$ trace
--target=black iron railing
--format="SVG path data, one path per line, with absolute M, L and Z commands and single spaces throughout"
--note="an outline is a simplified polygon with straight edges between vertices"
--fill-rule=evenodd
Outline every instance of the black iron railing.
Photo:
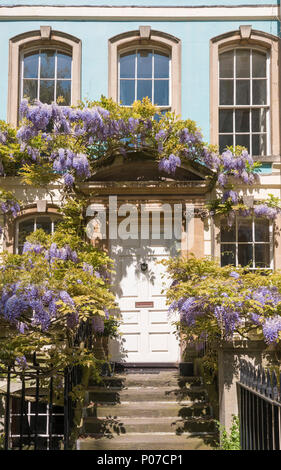
M 70 438 L 73 425 L 75 406 L 71 394 L 75 386 L 81 383 L 81 367 L 77 365 L 67 367 L 63 370 L 53 373 L 44 369 L 37 360 L 36 354 L 34 352 L 32 364 L 28 363 L 28 368 L 19 375 L 14 365 L 0 369 L 0 382 L 5 383 L 4 390 L 5 411 L 4 422 L 4 449 L 30 449 L 35 450 L 44 449 L 48 450 L 59 449 L 68 450 L 71 446 Z M 74 349 L 82 343 L 89 350 L 93 350 L 93 330 L 91 321 L 87 321 L 79 326 L 73 345 Z M 55 379 L 61 383 L 60 400 L 57 400 L 57 390 L 54 385 Z
M 72 418 L 71 414 L 72 406 L 70 392 L 73 386 L 72 377 L 73 371 L 67 369 L 64 374 L 56 373 L 56 377 L 61 379 L 61 383 L 63 388 L 64 404 L 54 401 L 54 378 L 51 376 L 46 376 L 40 367 L 36 360 L 36 355 L 34 354 L 33 364 L 29 366 L 27 370 L 18 375 L 13 366 L 0 370 L 0 380 L 5 383 L 4 390 L 5 413 L 4 420 L 4 450 L 15 449 L 19 450 L 28 449 L 37 450 L 41 449 L 50 450 L 62 448 L 69 449 L 69 438 L 72 424 L 71 420 Z M 42 380 L 49 385 L 42 387 Z
M 265 370 L 260 367 L 256 368 L 250 363 L 243 361 L 240 371 L 240 379 L 238 383 L 239 415 L 240 422 L 241 450 L 281 450 L 281 373 L 276 374 L 276 371 Z

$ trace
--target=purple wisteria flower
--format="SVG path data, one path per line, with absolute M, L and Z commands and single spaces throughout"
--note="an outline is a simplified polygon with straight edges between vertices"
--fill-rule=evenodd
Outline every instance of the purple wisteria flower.
M 159 170 L 162 171 L 172 174 L 174 174 L 176 170 L 177 167 L 181 165 L 181 161 L 179 157 L 172 154 L 171 154 L 167 160 L 167 158 L 163 158 L 159 163 Z
M 222 198 L 222 201 L 225 202 L 229 199 L 235 204 L 239 203 L 238 202 L 238 196 L 237 192 L 232 190 L 227 190 L 229 191 L 225 191 Z
M 267 204 L 258 204 L 254 206 L 254 215 L 257 217 L 263 217 L 267 218 L 271 220 L 275 219 L 277 215 L 280 211 L 280 209 L 278 208 L 269 207 Z
M 27 241 L 24 243 L 23 250 L 23 254 L 30 252 L 32 252 L 36 254 L 40 254 L 45 249 L 38 243 L 31 243 Z
M 230 274 L 230 277 L 232 277 L 236 279 L 239 279 L 240 277 L 239 273 L 238 273 L 234 271 L 233 270 Z
M 27 369 L 28 365 L 27 364 L 27 360 L 25 356 L 23 355 L 24 356 L 20 356 L 16 357 L 15 361 L 17 366 L 22 370 L 23 370 Z
M 82 268 L 84 272 L 89 272 L 92 276 L 93 274 L 93 266 L 85 262 L 84 261 Z
M 74 178 L 71 173 L 66 173 L 64 177 L 64 182 L 66 186 L 71 187 L 73 186 L 74 182 Z
M 65 291 L 60 291 L 59 295 L 61 300 L 65 303 L 73 307 L 75 306 L 74 302 L 70 295 Z
M 277 315 L 273 317 L 266 319 L 263 325 L 262 324 L 263 333 L 265 340 L 268 344 L 274 343 L 279 339 L 277 338 L 281 338 L 281 316 Z

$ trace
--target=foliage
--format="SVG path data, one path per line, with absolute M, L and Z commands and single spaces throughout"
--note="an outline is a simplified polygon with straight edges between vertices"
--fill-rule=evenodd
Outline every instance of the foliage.
M 233 450 L 241 450 L 240 443 L 240 425 L 238 416 L 232 415 L 232 422 L 229 433 L 226 430 L 224 426 L 222 426 L 218 421 L 217 423 L 220 433 L 220 450 L 226 450 L 224 451 Z
M 168 289 L 167 296 L 170 311 L 180 312 L 180 319 L 177 326 L 183 340 L 195 342 L 208 339 L 208 343 L 219 345 L 220 342 L 233 340 L 237 334 L 245 338 L 264 339 L 267 344 L 278 344 L 281 339 L 281 273 L 277 271 L 273 273 L 265 271 L 253 272 L 245 268 L 234 268 L 230 266 L 220 267 L 216 261 L 206 258 L 197 259 L 193 255 L 189 258 L 173 258 L 163 261 L 174 280 L 172 286 Z
M 223 213 L 229 214 L 229 225 L 236 213 L 247 216 L 252 211 L 243 200 L 243 196 L 236 191 L 237 183 L 249 186 L 259 181 L 259 163 L 255 162 L 244 147 L 228 148 L 220 156 L 216 148 L 205 144 L 195 122 L 189 119 L 181 120 L 173 113 L 169 112 L 163 115 L 151 103 L 148 98 L 134 102 L 131 108 L 118 105 L 113 100 L 103 97 L 98 101 L 86 101 L 75 108 L 60 106 L 56 104 L 48 105 L 37 102 L 35 106 L 29 107 L 27 100 L 23 100 L 20 107 L 20 112 L 23 119 L 17 133 L 4 122 L 0 123 L 0 153 L 3 175 L 20 175 L 25 183 L 35 186 L 45 186 L 57 180 L 62 181 L 66 192 L 77 191 L 80 182 L 94 179 L 96 171 L 100 166 L 109 164 L 118 154 L 127 159 L 137 158 L 140 151 L 143 157 L 153 158 L 159 163 L 159 177 L 164 178 L 166 174 L 174 174 L 179 166 L 189 163 L 202 166 L 209 171 L 210 185 L 217 188 L 216 196 L 208 207 L 211 215 Z M 280 210 L 279 202 L 274 206 L 269 202 L 256 204 L 254 211 L 256 216 L 264 216 L 274 219 Z
M 77 341 L 77 333 L 86 323 L 92 325 L 94 335 L 96 318 L 104 319 L 108 310 L 114 306 L 114 297 L 111 293 L 108 279 L 111 268 L 111 262 L 107 255 L 85 241 L 83 237 L 83 224 L 78 212 L 83 209 L 83 203 L 70 199 L 62 210 L 65 215 L 54 234 L 48 235 L 39 229 L 26 239 L 22 255 L 3 254 L 0 275 L 0 321 L 5 335 L 1 338 L 0 361 L 4 364 L 15 364 L 15 371 L 27 370 L 30 356 L 35 351 L 43 361 L 45 372 L 65 369 L 68 365 L 83 365 L 89 367 L 96 365 L 96 360 L 84 341 Z
M 111 316 L 108 317 L 110 318 L 105 319 L 104 322 L 104 327 L 103 336 L 113 339 L 118 337 L 118 328 L 120 324 L 120 323 L 115 317 Z

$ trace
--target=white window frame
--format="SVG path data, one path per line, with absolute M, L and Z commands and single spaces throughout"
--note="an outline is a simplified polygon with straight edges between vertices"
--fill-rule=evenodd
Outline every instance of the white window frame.
M 37 214 L 35 215 L 31 215 L 27 217 L 22 218 L 16 222 L 15 233 L 15 254 L 18 254 L 19 244 L 19 227 L 20 223 L 31 220 L 34 220 L 34 228 L 33 232 L 36 231 L 37 227 L 37 219 L 40 218 L 47 218 L 51 219 L 51 234 L 55 233 L 54 232 L 54 228 L 55 224 L 56 221 L 60 220 L 60 216 L 56 215 L 44 214 Z
M 256 46 L 252 47 L 246 46 L 240 46 L 238 45 L 234 47 L 229 46 L 220 50 L 218 64 L 218 97 L 220 97 L 220 82 L 226 80 L 233 80 L 233 97 L 236 102 L 236 80 L 250 81 L 250 105 L 221 105 L 219 101 L 218 109 L 218 113 L 222 110 L 227 109 L 233 111 L 233 132 L 221 133 L 218 128 L 219 135 L 233 135 L 233 146 L 236 146 L 236 134 L 243 135 L 249 135 L 250 148 L 248 150 L 249 154 L 252 155 L 252 134 L 258 135 L 265 134 L 266 136 L 266 146 L 265 155 L 271 155 L 271 145 L 270 138 L 271 134 L 270 123 L 270 115 L 271 111 L 270 106 L 271 101 L 270 90 L 271 77 L 270 74 L 270 54 L 266 49 Z M 266 89 L 267 105 L 252 105 L 252 86 L 253 80 L 264 80 L 264 78 L 252 78 L 252 55 L 253 51 L 261 52 L 266 55 Z M 250 51 L 250 76 L 243 78 L 236 77 L 236 50 L 246 50 Z M 234 63 L 233 78 L 220 78 L 220 57 L 222 53 L 233 51 L 234 53 Z M 266 115 L 266 132 L 252 132 L 252 116 L 251 109 L 265 109 Z M 244 109 L 249 111 L 249 132 L 235 132 L 235 110 Z
M 221 236 L 222 220 L 220 226 L 219 242 L 220 250 L 220 263 L 221 265 L 222 245 L 235 245 L 235 262 L 234 267 L 238 267 L 239 263 L 238 262 L 238 245 L 252 245 L 253 253 L 253 266 L 248 269 L 255 271 L 262 270 L 274 270 L 274 246 L 273 242 L 274 238 L 274 226 L 273 222 L 269 221 L 269 241 L 267 242 L 255 241 L 255 220 L 258 219 L 253 216 L 251 217 L 252 233 L 252 241 L 246 242 L 238 242 L 238 220 L 246 220 L 250 218 L 245 218 L 237 216 L 235 219 L 235 240 L 228 242 L 221 241 Z M 264 268 L 262 267 L 255 267 L 255 245 L 269 245 L 269 267 Z
M 50 434 L 49 425 L 50 407 L 49 403 L 45 403 L 46 405 L 46 412 L 42 413 L 42 412 L 38 413 L 38 418 L 42 417 L 46 417 L 46 433 L 38 433 L 37 436 L 39 438 L 45 438 L 47 441 L 47 446 L 46 450 L 50 450 Z M 15 413 L 11 412 L 10 415 L 10 439 L 13 440 L 13 438 L 21 438 L 20 434 L 14 434 L 12 431 L 12 421 L 14 417 L 19 417 L 22 415 L 19 413 Z M 35 411 L 31 411 L 32 402 L 26 400 L 27 404 L 27 412 L 28 413 L 24 414 L 27 418 L 29 426 L 31 423 L 31 418 L 36 415 Z M 64 416 L 64 413 L 59 413 L 52 411 L 52 417 Z M 63 439 L 63 434 L 52 434 L 52 438 L 56 438 L 55 437 Z M 13 396 L 10 399 L 10 408 L 12 411 L 12 402 Z M 29 438 L 29 434 L 23 434 L 22 437 L 25 438 Z
M 138 80 L 144 81 L 147 80 L 152 80 L 152 104 L 154 104 L 154 80 L 155 82 L 154 73 L 154 54 L 158 52 L 162 53 L 169 57 L 169 78 L 168 76 L 169 84 L 169 105 L 154 105 L 161 111 L 171 111 L 172 106 L 171 105 L 171 56 L 170 51 L 164 48 L 158 47 L 152 47 L 148 45 L 147 46 L 131 47 L 125 48 L 121 50 L 118 54 L 118 102 L 120 105 L 120 85 L 121 81 L 134 80 L 135 84 L 135 100 L 137 100 L 137 86 Z M 152 51 L 153 56 L 152 63 L 152 78 L 144 78 L 138 79 L 137 74 L 137 52 L 140 50 L 145 50 Z M 120 78 L 120 58 L 123 54 L 130 53 L 130 52 L 135 54 L 135 78 Z M 168 80 L 166 78 L 157 78 L 156 81 Z M 122 105 L 129 108 L 133 106 L 130 105 Z
M 50 45 L 51 46 L 39 47 L 35 47 L 27 48 L 21 52 L 20 59 L 20 101 L 24 98 L 23 93 L 24 71 L 24 60 L 25 56 L 34 53 L 39 53 L 38 62 L 38 75 L 36 79 L 29 79 L 37 81 L 37 98 L 39 101 L 40 79 L 41 81 L 40 72 L 41 59 L 40 55 L 42 51 L 51 50 L 55 51 L 55 78 L 42 78 L 42 80 L 50 80 L 54 81 L 54 95 L 57 99 L 57 80 L 66 81 L 71 81 L 70 92 L 71 90 L 70 104 L 68 105 L 60 104 L 63 106 L 72 106 L 73 100 L 73 59 L 71 51 L 65 48 L 61 47 L 57 47 Z M 71 57 L 71 78 L 62 79 L 57 77 L 57 53 L 61 53 Z
M 81 73 L 82 51 L 82 45 L 81 40 L 67 33 L 60 31 L 55 31 L 49 26 L 42 26 L 39 30 L 31 31 L 27 31 L 21 34 L 17 35 L 10 39 L 9 44 L 9 62 L 8 85 L 7 116 L 7 120 L 9 124 L 15 127 L 19 125 L 19 109 L 21 94 L 21 55 L 29 50 L 48 49 L 53 48 L 64 51 L 71 55 L 72 59 L 71 96 L 71 102 L 73 106 L 78 105 L 81 99 Z

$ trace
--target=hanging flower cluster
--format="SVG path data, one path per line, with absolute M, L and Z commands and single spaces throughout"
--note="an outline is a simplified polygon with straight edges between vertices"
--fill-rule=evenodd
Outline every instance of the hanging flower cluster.
M 0 190 L 0 212 L 4 215 L 8 217 L 11 216 L 14 218 L 16 218 L 21 210 L 19 201 L 16 199 L 12 192 L 7 191 L 3 190 Z M 1 226 L 0 227 L 0 235 L 2 234 L 3 230 Z
M 210 209 L 211 216 L 224 211 L 229 217 L 230 226 L 236 213 L 247 216 L 249 209 L 234 188 L 240 184 L 249 186 L 259 182 L 258 165 L 244 148 L 228 149 L 220 155 L 204 144 L 201 134 L 193 121 L 179 121 L 169 114 L 158 121 L 153 119 L 156 109 L 144 100 L 141 110 L 139 104 L 129 111 L 105 99 L 100 103 L 96 103 L 80 108 L 61 107 L 56 104 L 46 105 L 38 102 L 36 106 L 30 107 L 25 99 L 21 104 L 20 111 L 24 119 L 17 135 L 22 151 L 31 156 L 31 165 L 35 161 L 49 166 L 50 175 L 63 177 L 66 188 L 72 188 L 76 181 L 86 180 L 94 177 L 96 167 L 103 164 L 115 154 L 130 155 L 137 150 L 148 150 L 158 160 L 159 172 L 174 175 L 178 168 L 190 160 L 202 165 L 210 170 L 210 178 L 221 194 L 213 203 Z M 278 209 L 269 209 L 266 203 L 254 208 L 255 216 L 275 219 Z
M 44 331 L 48 330 L 52 319 L 56 317 L 58 312 L 58 307 L 57 302 L 61 300 L 74 308 L 74 303 L 69 295 L 65 296 L 65 291 L 60 291 L 54 292 L 53 290 L 49 290 L 47 286 L 40 286 L 29 284 L 24 287 L 20 281 L 14 284 L 6 285 L 3 289 L 0 304 L 0 311 L 4 318 L 6 320 L 16 325 L 20 333 L 24 333 L 26 329 L 28 329 L 33 326 L 40 326 L 43 332 Z M 26 322 L 22 319 L 27 318 Z
M 145 98 L 142 103 L 136 101 L 130 110 L 118 105 L 111 100 L 102 98 L 100 102 L 87 103 L 76 108 L 60 106 L 55 103 L 49 105 L 38 102 L 31 107 L 26 99 L 20 104 L 21 125 L 16 134 L 5 125 L 0 126 L 0 153 L 3 169 L 2 174 L 20 171 L 24 181 L 33 184 L 40 182 L 47 183 L 60 177 L 67 191 L 74 191 L 76 182 L 94 179 L 97 168 L 110 162 L 118 154 L 130 158 L 141 151 L 147 151 L 158 163 L 160 177 L 164 177 L 164 173 L 173 176 L 179 167 L 190 161 L 198 165 L 202 165 L 209 170 L 210 183 L 217 188 L 217 198 L 208 205 L 210 215 L 226 214 L 231 226 L 236 215 L 245 216 L 253 215 L 274 220 L 280 211 L 279 203 L 274 206 L 265 200 L 249 208 L 237 190 L 238 185 L 250 186 L 259 183 L 259 166 L 243 147 L 229 148 L 220 155 L 212 148 L 204 144 L 201 134 L 193 120 L 178 121 L 173 114 L 167 113 L 158 120 L 154 119 L 157 109 Z
M 281 306 L 280 273 L 272 273 L 265 276 L 258 272 L 254 274 L 246 272 L 241 269 L 233 271 L 233 267 L 220 267 L 213 261 L 206 259 L 197 259 L 192 258 L 188 260 L 173 259 L 168 262 L 168 268 L 171 274 L 177 280 L 168 291 L 168 296 L 170 303 L 170 312 L 179 312 L 180 316 L 179 329 L 190 338 L 199 338 L 206 335 L 229 341 L 234 339 L 237 334 L 249 337 L 254 333 L 265 340 L 267 344 L 276 344 L 281 342 Z
M 178 121 L 177 126 L 171 117 L 163 118 L 158 122 L 152 118 L 157 109 L 144 101 L 142 113 L 146 116 L 134 117 L 121 107 L 116 105 L 112 113 L 113 102 L 104 100 L 104 107 L 97 105 L 92 107 L 76 108 L 61 107 L 56 104 L 48 105 L 38 102 L 36 106 L 29 107 L 27 100 L 23 100 L 20 107 L 20 112 L 24 120 L 17 134 L 21 150 L 31 156 L 32 162 L 51 162 L 53 173 L 63 175 L 66 187 L 71 187 L 76 181 L 90 178 L 96 165 L 118 152 L 124 155 L 138 149 L 149 148 L 159 161 L 159 170 L 169 173 L 175 173 L 177 167 L 181 165 L 181 159 L 190 159 L 195 160 L 209 155 L 209 151 L 202 141 L 202 136 L 192 121 Z M 57 146 L 63 142 L 64 146 Z M 111 110 L 105 109 L 107 105 Z M 133 108 L 133 114 L 137 112 Z

